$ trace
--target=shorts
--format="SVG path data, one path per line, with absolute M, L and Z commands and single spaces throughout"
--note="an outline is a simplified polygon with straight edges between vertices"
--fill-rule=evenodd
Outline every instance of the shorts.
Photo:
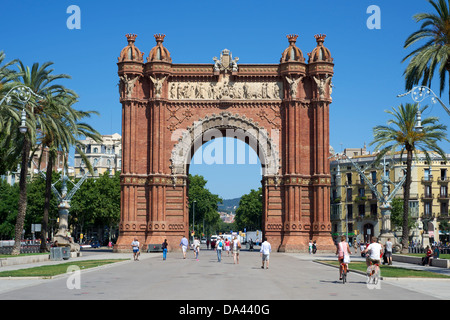
M 182 250 L 184 254 L 187 250 L 187 246 L 184 246 L 183 244 L 182 249 Z
M 139 252 L 139 248 L 133 248 L 133 252 L 135 253 Z
M 373 264 L 380 264 L 380 261 L 382 261 L 378 259 L 374 259 L 368 258 L 368 262 L 369 261 Z
M 262 257 L 262 261 L 269 261 L 269 254 L 263 254 Z
M 388 258 L 392 257 L 392 252 L 386 251 L 385 255 L 387 259 Z
M 230 247 L 229 246 L 225 246 L 225 250 L 228 251 L 230 250 Z

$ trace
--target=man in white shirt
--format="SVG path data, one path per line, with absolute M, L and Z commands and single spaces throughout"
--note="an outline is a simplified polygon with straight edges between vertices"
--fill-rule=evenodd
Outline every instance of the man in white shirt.
M 133 242 L 131 244 L 133 251 L 133 256 L 135 261 L 139 261 L 139 254 L 140 254 L 139 250 L 140 244 L 137 238 L 135 238 Z
M 261 268 L 264 269 L 264 265 L 266 261 L 267 263 L 267 270 L 269 267 L 269 257 L 271 250 L 271 246 L 269 242 L 268 243 L 267 238 L 264 238 L 264 242 L 261 245 L 260 254 L 262 258 L 262 264 Z
M 370 252 L 370 256 L 369 257 L 370 261 L 374 264 L 378 263 L 379 265 L 383 251 L 381 244 L 377 243 L 377 239 L 376 237 L 372 237 L 372 242 L 364 251 L 364 253 Z

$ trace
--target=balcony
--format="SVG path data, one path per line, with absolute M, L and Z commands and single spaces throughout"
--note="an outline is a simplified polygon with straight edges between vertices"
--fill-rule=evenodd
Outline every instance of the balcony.
M 427 176 L 422 177 L 421 182 L 424 183 L 432 183 L 433 181 L 433 176 L 431 175 Z
M 450 180 L 448 177 L 441 177 L 443 176 L 437 178 L 437 182 L 440 184 L 448 184 Z
M 438 200 L 445 201 L 450 199 L 449 195 L 447 194 L 439 194 L 438 196 Z
M 423 195 L 422 193 L 421 199 L 424 200 L 433 200 L 434 196 L 434 194 L 428 193 L 424 193 Z

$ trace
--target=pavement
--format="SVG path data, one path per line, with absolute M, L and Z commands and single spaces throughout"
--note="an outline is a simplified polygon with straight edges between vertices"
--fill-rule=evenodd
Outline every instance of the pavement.
M 222 301 L 245 300 L 337 300 L 345 299 L 358 300 L 446 300 L 450 299 L 450 279 L 384 278 L 378 287 L 369 287 L 365 282 L 365 275 L 350 271 L 347 284 L 342 284 L 338 278 L 338 268 L 317 263 L 318 260 L 336 260 L 336 255 L 327 253 L 270 253 L 270 269 L 261 269 L 260 252 L 241 250 L 239 264 L 235 264 L 231 255 L 223 254 L 222 262 L 218 263 L 216 253 L 212 250 L 201 250 L 198 262 L 190 251 L 184 260 L 180 252 L 169 252 L 167 260 L 162 260 L 162 253 L 142 253 L 139 261 L 134 261 L 131 253 L 115 253 L 106 249 L 92 249 L 83 252 L 82 256 L 61 261 L 49 261 L 1 267 L 0 271 L 23 269 L 31 267 L 82 260 L 103 259 L 126 259 L 125 261 L 104 266 L 80 271 L 77 279 L 74 273 L 68 273 L 48 279 L 36 278 L 0 278 L 0 300 L 32 300 L 39 299 L 62 300 L 176 300 L 218 300 Z M 421 270 L 425 270 L 450 275 L 449 269 L 394 262 L 393 266 Z M 353 255 L 351 261 L 365 261 L 359 255 Z

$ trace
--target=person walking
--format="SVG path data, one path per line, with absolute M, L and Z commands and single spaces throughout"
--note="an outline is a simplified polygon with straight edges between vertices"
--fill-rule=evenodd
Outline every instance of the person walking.
M 182 248 L 183 255 L 183 259 L 186 259 L 186 255 L 189 244 L 189 243 L 186 237 L 184 235 L 183 238 L 181 240 L 180 245 Z
M 262 258 L 262 264 L 261 268 L 264 269 L 264 265 L 266 261 L 266 269 L 270 268 L 269 267 L 269 258 L 271 250 L 271 246 L 266 237 L 264 237 L 264 240 L 262 244 L 261 243 L 260 254 Z
M 195 238 L 193 245 L 193 246 L 195 257 L 196 260 L 199 261 L 198 257 L 199 257 L 200 246 L 200 242 L 198 238 Z
M 163 254 L 163 260 L 166 260 L 167 255 L 168 245 L 167 239 L 166 238 L 162 244 Z
M 215 249 L 217 254 L 218 260 L 218 262 L 221 262 L 221 258 L 223 247 L 223 242 L 221 238 L 218 238 L 216 241 Z
M 227 251 L 227 256 L 229 256 L 230 252 L 230 242 L 229 238 L 226 238 L 224 242 L 224 246 L 226 253 Z
M 390 238 L 388 238 L 385 244 L 385 254 L 388 265 L 392 265 L 392 251 L 393 245 Z
M 235 236 L 232 243 L 233 247 L 233 254 L 234 264 L 239 264 L 239 256 L 241 245 L 240 241 L 238 240 L 236 236 Z
M 131 244 L 133 251 L 133 252 L 134 261 L 139 261 L 139 257 L 140 253 L 139 250 L 140 244 L 137 238 L 134 238 L 134 240 Z

